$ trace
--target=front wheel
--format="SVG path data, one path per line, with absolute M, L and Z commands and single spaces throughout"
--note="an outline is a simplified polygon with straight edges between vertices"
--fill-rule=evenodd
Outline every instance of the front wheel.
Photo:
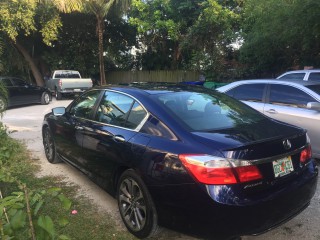
M 144 238 L 156 235 L 158 231 L 157 218 L 157 213 L 152 199 L 145 185 L 140 177 L 132 170 L 127 170 L 122 174 L 118 183 L 117 190 L 117 197 L 120 214 L 124 223 L 129 231 L 134 235 L 139 238 Z
M 47 160 L 51 163 L 57 163 L 61 162 L 61 161 L 58 155 L 57 155 L 55 143 L 53 138 L 51 132 L 48 127 L 45 127 L 43 131 L 43 142 L 45 153 Z
M 45 92 L 44 91 L 41 97 L 41 103 L 42 105 L 46 105 L 49 104 L 50 100 L 50 96 L 49 93 Z

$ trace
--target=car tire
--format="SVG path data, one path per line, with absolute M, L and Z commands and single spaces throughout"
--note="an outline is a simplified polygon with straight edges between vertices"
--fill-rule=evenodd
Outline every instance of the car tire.
M 118 205 L 121 217 L 128 230 L 134 235 L 139 238 L 144 238 L 154 236 L 159 232 L 159 228 L 157 224 L 157 213 L 152 199 L 145 185 L 140 177 L 136 174 L 134 170 L 130 169 L 124 172 L 121 176 L 118 183 L 117 188 L 117 197 Z
M 48 161 L 49 162 L 54 164 L 57 163 L 61 162 L 61 160 L 57 154 L 56 150 L 56 146 L 50 130 L 47 126 L 43 130 L 43 143 L 46 157 Z
M 49 93 L 45 92 L 43 92 L 41 98 L 41 104 L 44 105 L 48 105 L 50 102 L 50 97 Z
M 0 97 L 0 113 L 5 111 L 7 108 L 7 101 L 2 97 Z
M 61 100 L 62 98 L 62 94 L 63 93 L 59 92 L 56 88 L 55 93 L 56 100 Z

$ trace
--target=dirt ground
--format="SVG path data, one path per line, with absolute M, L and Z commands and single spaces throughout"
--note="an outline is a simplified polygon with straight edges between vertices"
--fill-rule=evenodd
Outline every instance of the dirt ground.
M 41 170 L 39 175 L 45 176 L 46 175 L 63 177 L 64 181 L 77 185 L 79 194 L 84 195 L 91 199 L 94 204 L 101 209 L 111 214 L 119 225 L 119 227 L 123 227 L 115 199 L 93 183 L 89 179 L 76 169 L 64 163 L 54 164 L 48 163 L 45 157 L 42 142 L 41 131 L 41 127 L 44 114 L 50 112 L 53 107 L 62 106 L 66 106 L 72 101 L 68 100 L 57 101 L 55 99 L 48 105 L 35 105 L 10 109 L 6 111 L 2 121 L 8 128 L 11 136 L 24 142 L 33 155 L 33 159 L 41 164 Z M 320 192 L 319 187 L 309 207 L 303 212 L 292 220 L 281 226 L 260 236 L 245 236 L 241 239 L 248 240 L 290 240 L 297 239 L 320 240 L 320 229 L 319 225 L 320 215 Z M 195 238 L 190 237 L 170 231 L 164 230 L 167 231 L 166 239 L 179 239 L 194 240 Z

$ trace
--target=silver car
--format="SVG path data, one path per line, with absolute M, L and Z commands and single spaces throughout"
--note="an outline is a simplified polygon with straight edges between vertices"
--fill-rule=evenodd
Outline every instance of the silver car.
M 286 80 L 294 80 L 315 81 L 320 81 L 320 69 L 313 69 L 309 70 L 302 70 L 290 71 L 286 72 L 278 77 L 277 78 L 277 79 Z
M 234 82 L 216 89 L 221 92 L 223 92 L 230 96 L 242 101 L 252 107 L 270 117 L 275 119 L 299 126 L 308 130 L 308 134 L 311 140 L 313 156 L 320 159 L 320 82 L 309 81 L 281 80 L 246 80 Z

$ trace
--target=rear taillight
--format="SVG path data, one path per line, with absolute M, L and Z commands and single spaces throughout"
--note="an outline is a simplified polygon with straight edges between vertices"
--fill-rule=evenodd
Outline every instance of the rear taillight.
M 209 155 L 193 154 L 180 154 L 179 157 L 183 164 L 194 177 L 200 182 L 206 184 L 214 184 L 218 185 L 233 184 L 247 182 L 262 179 L 262 176 L 257 166 L 251 164 L 250 162 L 242 160 L 234 160 L 217 157 Z
M 62 86 L 62 82 L 61 78 L 58 82 L 59 87 L 61 88 Z
M 312 152 L 311 145 L 308 146 L 304 149 L 301 151 L 300 156 L 300 163 L 305 164 L 311 160 L 312 156 Z

